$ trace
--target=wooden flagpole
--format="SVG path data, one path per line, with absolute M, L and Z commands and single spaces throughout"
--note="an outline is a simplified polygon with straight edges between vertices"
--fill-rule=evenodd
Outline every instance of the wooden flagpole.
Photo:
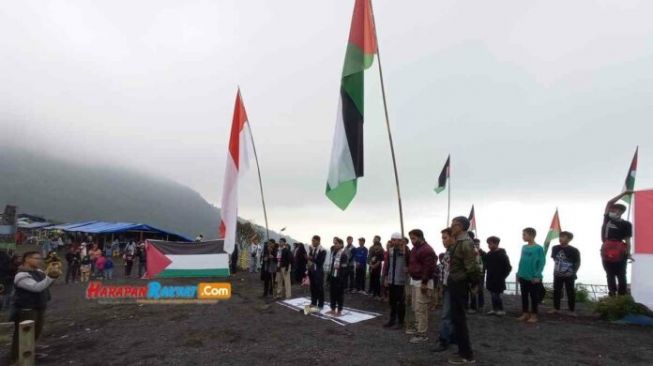
M 389 140 L 392 159 L 395 179 L 397 193 L 401 233 L 403 237 L 405 235 L 402 204 L 396 160 L 390 125 L 388 109 L 383 76 L 380 52 L 378 38 L 374 13 L 371 0 L 370 1 L 370 10 L 372 18 L 372 22 L 374 30 L 377 52 L 377 56 L 379 65 L 379 71 L 381 87 L 385 117 Z
M 258 177 L 261 196 L 263 210 L 265 223 L 266 233 L 266 243 L 269 239 L 269 233 L 267 213 L 264 197 L 263 187 L 261 174 L 259 162 L 256 150 L 253 136 L 251 127 L 248 120 L 247 122 L 247 127 L 249 131 L 256 163 L 257 167 Z

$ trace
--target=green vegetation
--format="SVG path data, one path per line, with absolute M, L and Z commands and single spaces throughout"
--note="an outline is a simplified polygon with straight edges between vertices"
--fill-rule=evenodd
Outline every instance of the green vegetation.
M 602 319 L 612 321 L 621 319 L 630 314 L 650 314 L 650 310 L 643 305 L 635 302 L 631 296 L 617 296 L 615 297 L 606 297 L 599 300 L 595 307 L 595 312 L 599 314 Z

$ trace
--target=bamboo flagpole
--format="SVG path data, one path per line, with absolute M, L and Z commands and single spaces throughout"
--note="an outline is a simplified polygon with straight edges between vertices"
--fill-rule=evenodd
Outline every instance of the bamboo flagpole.
M 405 236 L 402 202 L 398 174 L 397 166 L 394 147 L 390 124 L 389 117 L 386 94 L 385 89 L 382 68 L 378 36 L 373 8 L 371 0 L 370 1 L 370 10 L 372 17 L 372 22 L 374 29 L 374 33 L 376 44 L 376 48 L 379 67 L 379 72 L 385 117 L 393 166 L 396 186 L 398 203 L 401 232 L 402 236 Z
M 257 167 L 258 177 L 261 196 L 262 205 L 264 216 L 266 232 L 266 243 L 269 239 L 269 232 L 267 212 L 265 203 L 263 187 L 259 161 L 258 158 L 251 127 L 249 121 L 247 121 L 247 127 L 249 131 L 250 136 L 254 155 Z

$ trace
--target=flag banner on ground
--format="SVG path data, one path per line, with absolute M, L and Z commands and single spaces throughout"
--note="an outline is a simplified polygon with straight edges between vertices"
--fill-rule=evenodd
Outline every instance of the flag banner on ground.
M 623 189 L 623 191 L 633 191 L 635 186 L 635 182 L 638 160 L 638 147 L 637 147 L 633 158 L 626 177 Z M 631 195 L 627 195 L 622 198 L 622 200 L 630 204 L 632 199 Z
M 249 160 L 252 155 L 253 148 L 251 144 L 251 139 L 247 125 L 248 119 L 239 89 L 236 98 L 228 149 L 223 188 L 221 206 L 221 219 L 219 227 L 219 237 L 224 239 L 224 250 L 228 253 L 232 253 L 235 246 L 238 211 L 238 186 L 239 176 L 243 175 L 249 168 Z
M 449 155 L 443 168 L 439 176 L 437 185 L 434 192 L 438 193 L 442 192 L 446 187 L 447 182 L 450 176 L 450 155 Z
M 327 314 L 328 310 L 326 306 L 321 311 L 309 314 L 318 318 L 332 321 L 340 325 L 344 326 L 349 324 L 353 324 L 381 316 L 381 314 L 377 313 L 354 309 L 343 306 L 342 315 L 338 317 Z M 310 306 L 311 301 L 310 298 L 305 297 L 301 297 L 277 302 L 278 304 L 297 311 L 303 314 L 305 307 Z
M 468 218 L 470 222 L 470 226 L 469 230 L 475 232 L 473 233 L 477 234 L 477 228 L 476 224 L 475 209 L 473 204 Z
M 201 277 L 225 277 L 230 275 L 229 266 L 229 256 L 224 250 L 224 240 L 217 240 L 191 243 L 183 242 L 172 242 L 156 240 L 147 240 L 146 245 L 147 267 L 145 277 L 149 279 L 156 278 Z
M 631 279 L 631 289 L 633 297 L 636 301 L 645 305 L 653 310 L 653 286 L 651 286 L 651 278 L 653 278 L 653 224 L 653 189 L 649 190 L 635 192 L 634 197 L 634 249 Z
M 372 17 L 370 0 L 356 0 L 352 20 L 341 81 L 339 103 L 326 190 L 326 196 L 341 209 L 345 210 L 353 199 L 357 191 L 357 178 L 364 176 L 364 161 L 363 134 L 364 112 L 364 72 L 372 66 L 377 50 L 376 37 Z
M 558 210 L 556 209 L 554 216 L 552 220 L 551 225 L 544 243 L 544 251 L 545 255 L 547 254 L 551 241 L 559 238 L 561 230 L 561 227 L 559 217 Z

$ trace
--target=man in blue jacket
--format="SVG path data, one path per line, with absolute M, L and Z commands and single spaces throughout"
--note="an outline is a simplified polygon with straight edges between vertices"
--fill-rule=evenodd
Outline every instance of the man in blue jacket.
M 365 246 L 365 238 L 358 238 L 359 247 L 354 249 L 355 280 L 356 282 L 356 292 L 365 294 L 365 285 L 367 265 L 368 250 Z

